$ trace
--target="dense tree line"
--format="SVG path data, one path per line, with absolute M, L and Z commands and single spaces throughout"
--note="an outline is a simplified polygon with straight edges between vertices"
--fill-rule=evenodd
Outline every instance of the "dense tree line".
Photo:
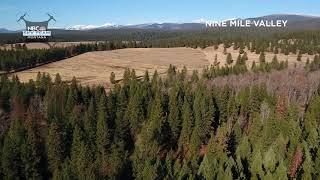
M 8 71 L 15 70 L 20 68 L 33 67 L 38 64 L 49 62 L 62 59 L 68 57 L 65 52 L 65 49 L 61 48 L 53 48 L 55 49 L 45 50 L 28 50 L 24 49 L 14 50 L 0 50 L 0 70 L 3 71 Z
M 170 31 L 132 30 L 123 30 L 115 31 L 114 30 L 89 32 L 94 35 L 96 33 L 105 35 L 105 38 L 99 38 L 107 41 L 88 44 L 84 44 L 63 48 L 58 48 L 35 50 L 30 50 L 25 47 L 13 48 L 10 50 L 0 50 L 0 71 L 9 71 L 29 68 L 41 64 L 55 61 L 92 51 L 99 51 L 126 48 L 147 48 L 158 47 L 162 48 L 179 47 L 205 48 L 209 46 L 219 47 L 222 43 L 225 50 L 231 47 L 235 50 L 239 50 L 239 54 L 244 54 L 246 50 L 260 54 L 267 52 L 271 52 L 275 54 L 282 53 L 286 55 L 293 54 L 297 54 L 298 58 L 304 54 L 317 55 L 320 53 L 320 48 L 318 45 L 320 41 L 320 33 L 316 31 L 288 32 L 269 31 L 265 29 L 254 30 L 250 29 L 226 29 L 216 30 L 194 31 Z M 228 54 L 227 64 L 232 64 L 231 58 Z M 68 32 L 69 35 L 83 32 Z M 244 71 L 243 69 L 239 71 Z
M 205 40 L 211 40 L 224 39 L 229 40 L 242 38 L 246 39 L 250 38 L 267 37 L 271 37 L 274 33 L 278 33 L 287 32 L 284 30 L 257 28 L 248 29 L 244 28 L 228 29 L 214 29 L 192 30 L 168 30 L 146 29 L 121 28 L 119 29 L 106 29 L 83 31 L 78 31 L 64 30 L 52 29 L 52 38 L 48 41 L 54 41 L 58 42 L 65 41 L 73 42 L 84 41 L 99 41 L 103 40 L 112 41 L 145 41 L 154 42 L 155 44 L 159 44 L 166 41 L 166 42 L 171 41 L 172 43 L 177 42 L 189 42 L 196 41 L 201 42 Z M 0 44 L 12 43 L 25 42 L 25 38 L 21 36 L 21 31 L 16 33 L 0 33 Z
M 71 83 L 63 82 L 58 74 L 53 80 L 48 75 L 38 74 L 37 80 L 21 84 L 15 75 L 10 81 L 5 75 L 0 78 L 0 116 L 1 120 L 0 153 L 0 179 L 148 179 L 288 179 L 292 178 L 303 179 L 318 179 L 320 175 L 320 149 L 319 128 L 320 88 L 316 90 L 303 107 L 288 100 L 288 93 L 277 93 L 268 91 L 265 84 L 259 84 L 237 89 L 227 86 L 208 86 L 208 80 L 195 73 L 188 78 L 186 68 L 179 71 L 174 66 L 170 66 L 166 78 L 161 78 L 156 71 L 151 78 L 147 71 L 142 79 L 138 81 L 134 70 L 125 70 L 122 84 L 116 84 L 107 94 L 102 87 L 82 87 L 74 78 Z
M 131 42 L 99 42 L 91 44 L 83 44 L 75 45 L 64 48 L 59 48 L 59 47 L 47 49 L 27 49 L 25 45 L 21 46 L 17 46 L 17 45 L 13 47 L 9 50 L 0 50 L 0 71 L 4 71 L 9 72 L 7 71 L 26 69 L 34 67 L 42 64 L 56 61 L 60 60 L 81 54 L 86 52 L 111 50 L 124 48 L 131 47 L 140 47 L 139 43 Z
M 297 33 L 291 32 L 288 33 L 271 31 L 272 33 L 262 29 L 254 32 L 247 29 L 240 30 L 236 29 L 226 29 L 228 30 L 202 31 L 156 31 L 122 30 L 118 32 L 108 31 L 107 35 L 108 39 L 104 42 L 99 42 L 88 44 L 83 44 L 62 48 L 56 48 L 35 50 L 33 49 L 29 50 L 25 46 L 13 48 L 10 50 L 0 50 L 0 71 L 7 71 L 25 69 L 33 67 L 41 64 L 55 61 L 81 54 L 86 52 L 95 51 L 111 50 L 125 48 L 146 48 L 159 47 L 163 48 L 176 47 L 180 47 L 205 48 L 209 46 L 219 47 L 222 43 L 226 53 L 226 49 L 231 47 L 235 50 L 239 50 L 239 54 L 243 55 L 246 50 L 262 55 L 265 52 L 271 52 L 275 54 L 282 53 L 286 55 L 293 54 L 297 54 L 297 60 L 299 60 L 303 54 L 316 55 L 320 54 L 320 49 L 318 45 L 320 41 L 320 34 L 316 31 L 305 31 Z M 233 61 L 230 53 L 228 54 L 227 63 L 231 65 Z M 316 60 L 311 69 L 317 69 Z M 261 69 L 269 69 L 270 64 L 266 63 L 266 67 Z M 241 72 L 245 71 L 244 67 L 239 70 L 235 70 Z

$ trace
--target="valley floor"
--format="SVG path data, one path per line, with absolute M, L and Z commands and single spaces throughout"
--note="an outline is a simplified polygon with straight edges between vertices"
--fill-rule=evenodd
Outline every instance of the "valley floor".
M 61 61 L 52 63 L 31 69 L 16 73 L 21 81 L 26 82 L 37 77 L 38 72 L 50 74 L 53 78 L 58 72 L 62 77 L 62 79 L 68 81 L 75 77 L 84 85 L 102 85 L 106 88 L 110 87 L 109 81 L 111 72 L 114 72 L 117 80 L 122 79 L 123 72 L 126 68 L 135 69 L 137 76 L 142 76 L 147 69 L 152 74 L 156 69 L 160 74 L 165 73 L 170 63 L 180 69 L 186 66 L 189 71 L 197 70 L 200 72 L 206 66 L 214 63 L 216 57 L 220 66 L 225 66 L 227 56 L 223 51 L 223 47 L 221 44 L 218 49 L 215 50 L 212 46 L 204 49 L 182 48 L 142 48 L 124 49 L 109 51 L 104 51 L 90 52 Z M 302 61 L 298 62 L 296 53 L 287 55 L 281 54 L 276 54 L 279 61 L 289 61 L 289 67 L 298 66 L 304 66 L 307 59 L 313 60 L 313 56 L 306 54 L 302 55 Z M 259 55 L 246 50 L 248 58 L 247 66 L 249 70 L 254 60 L 257 64 L 259 61 Z M 239 54 L 239 50 L 235 50 L 231 47 L 226 51 L 231 54 L 234 61 L 234 65 Z M 274 54 L 266 51 L 266 61 L 271 63 Z

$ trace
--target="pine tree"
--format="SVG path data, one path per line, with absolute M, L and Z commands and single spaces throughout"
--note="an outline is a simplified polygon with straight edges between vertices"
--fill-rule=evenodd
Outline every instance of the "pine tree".
M 193 106 L 195 122 L 195 128 L 199 129 L 198 130 L 198 134 L 202 140 L 205 140 L 206 136 L 209 134 L 212 127 L 211 126 L 213 122 L 213 113 L 214 107 L 212 107 L 211 97 L 204 93 L 204 87 L 201 87 L 201 85 L 198 86 L 198 91 L 196 92 Z
M 307 58 L 305 66 L 305 67 L 308 71 L 310 67 L 310 60 L 311 59 Z
M 145 167 L 144 168 L 142 172 L 142 177 L 139 178 L 144 179 L 158 179 L 159 177 L 157 168 L 160 166 L 160 161 L 161 160 L 157 159 L 155 164 L 154 164 L 150 161 L 146 161 Z
M 214 44 L 214 50 L 216 50 L 220 47 L 219 46 L 218 44 Z
M 96 135 L 96 144 L 98 153 L 97 158 L 101 161 L 99 162 L 103 162 L 106 160 L 107 156 L 109 147 L 110 149 L 110 133 L 107 122 L 107 114 L 106 103 L 106 99 L 105 95 L 101 95 L 98 107 Z
M 117 148 L 116 146 L 112 146 L 111 151 L 111 153 L 108 162 L 110 168 L 108 170 L 108 178 L 113 179 L 128 179 L 132 178 L 130 174 L 126 174 L 131 171 L 129 171 L 126 169 L 128 165 L 128 157 L 126 157 L 128 153 L 121 148 Z
M 160 147 L 165 144 L 169 142 L 168 136 L 170 135 L 166 126 L 166 121 L 163 112 L 160 95 L 156 93 L 156 97 L 153 101 L 151 110 L 150 115 L 147 122 L 142 129 L 138 139 L 135 145 L 135 149 L 133 155 L 133 168 L 135 177 L 139 179 L 147 178 L 147 179 L 151 178 L 153 179 L 158 177 L 158 173 L 160 165 L 159 157 Z
M 71 156 L 70 163 L 72 167 L 72 173 L 80 179 L 86 177 L 91 174 L 92 174 L 91 164 L 93 163 L 93 154 L 89 152 L 89 147 L 85 144 L 83 136 L 84 132 L 77 126 L 76 126 L 73 132 L 73 138 L 71 152 Z
M 170 64 L 170 65 L 167 72 L 167 79 L 168 83 L 172 83 L 173 82 L 176 75 L 176 67 Z
M 263 169 L 262 168 L 263 163 L 262 162 L 262 156 L 260 151 L 259 149 L 256 153 L 255 151 L 252 162 L 250 169 L 252 174 L 252 178 L 254 179 L 258 179 L 263 177 L 264 173 Z
M 94 100 L 95 99 L 91 98 L 88 109 L 87 110 L 85 113 L 84 122 L 84 128 L 86 141 L 90 148 L 93 150 L 95 149 L 96 130 L 97 125 L 96 118 L 96 110 Z
M 129 68 L 126 68 L 123 76 L 123 84 L 126 85 L 128 84 L 131 78 L 131 72 Z
M 172 88 L 174 89 L 171 89 L 169 97 L 169 110 L 168 121 L 171 129 L 172 135 L 172 139 L 174 144 L 177 144 L 174 142 L 177 142 L 180 134 L 182 121 L 181 119 L 180 110 L 180 103 L 179 89 L 179 85 L 174 85 L 176 86 Z
M 62 169 L 61 172 L 58 172 L 58 175 L 55 175 L 57 179 L 76 179 L 77 175 L 75 173 L 74 175 L 74 170 L 72 166 L 69 158 L 67 158 L 62 165 Z
M 79 165 L 83 162 L 78 162 L 78 157 L 81 145 L 82 143 L 83 145 L 83 141 L 82 134 L 83 134 L 82 130 L 80 130 L 79 126 L 75 126 L 74 130 L 73 131 L 73 138 L 71 148 L 71 157 L 70 162 L 73 167 L 74 167 L 73 172 L 74 170 L 74 174 L 78 174 L 82 172 L 80 171 L 79 170 L 78 165 L 81 166 Z
M 15 119 L 17 120 L 12 121 L 9 131 L 4 140 L 3 150 L 2 155 L 2 167 L 4 175 L 6 179 L 13 179 L 17 178 L 22 179 L 26 178 L 24 168 L 25 170 L 24 164 L 22 160 L 22 146 L 24 145 L 25 141 L 25 132 L 19 119 Z
M 264 52 L 261 52 L 259 57 L 259 61 L 261 65 L 262 64 L 266 62 L 265 57 L 265 56 Z
M 241 55 L 239 54 L 236 61 L 236 65 L 240 65 L 244 63 L 243 61 L 242 63 Z
M 142 104 L 142 97 L 140 93 L 137 93 L 133 95 L 128 104 L 127 110 L 126 110 L 124 118 L 129 120 L 131 132 L 134 136 L 135 135 L 140 131 L 142 121 L 144 120 L 144 114 Z
M 136 80 L 137 76 L 136 77 L 136 73 L 134 69 L 132 69 L 130 75 L 130 76 L 132 80 Z
M 272 68 L 277 69 L 278 69 L 279 65 L 278 59 L 276 54 L 275 56 L 274 54 L 274 56 L 271 63 Z
M 319 169 L 320 167 L 320 151 L 318 148 L 316 155 L 316 157 L 314 161 L 314 169 Z M 318 178 L 320 176 L 320 172 L 316 171 L 315 170 L 315 174 Z
M 190 141 L 191 133 L 192 135 L 192 130 L 194 122 L 192 110 L 187 98 L 185 97 L 184 96 L 184 101 L 182 109 L 182 128 L 179 140 L 179 143 L 178 143 L 180 147 L 187 145 Z
M 151 83 L 151 88 L 153 92 L 158 91 L 156 90 L 160 87 L 158 87 L 159 83 L 159 78 L 160 80 L 158 72 L 157 71 L 156 69 L 155 71 L 152 78 Z
M 194 69 L 191 79 L 192 82 L 197 82 L 199 79 L 198 72 L 195 70 Z
M 198 174 L 200 174 L 205 179 L 217 179 L 217 177 L 219 169 L 219 163 L 217 159 L 218 158 L 215 158 L 213 153 L 207 153 L 204 157 L 202 162 L 199 168 L 199 170 Z
M 236 152 L 237 156 L 241 158 L 243 160 L 248 160 L 250 158 L 251 152 L 251 145 L 247 136 L 243 136 L 237 148 Z
M 302 165 L 303 170 L 302 179 L 304 180 L 313 179 L 314 171 L 315 171 L 314 166 L 314 162 L 313 162 L 311 154 L 306 142 L 303 143 L 304 147 L 304 153 L 305 159 Z
M 247 52 L 244 52 L 241 58 L 242 61 L 244 62 L 248 60 Z
M 188 71 L 186 66 L 184 66 L 180 73 L 178 71 L 178 82 L 184 82 L 186 79 Z
M 231 53 L 228 53 L 227 56 L 226 61 L 228 65 L 232 64 L 233 62 L 232 56 Z
M 239 53 L 242 54 L 246 51 L 244 51 L 244 46 L 242 44 L 239 49 Z
M 310 147 L 316 149 L 318 146 L 320 140 L 319 139 L 319 132 L 316 130 L 319 126 L 319 120 L 318 120 L 320 116 L 319 110 L 320 104 L 320 96 L 314 96 L 314 98 L 310 101 L 305 117 L 305 124 L 304 122 L 306 137 L 305 139 L 309 146 Z
M 165 172 L 163 176 L 165 176 L 164 179 L 174 179 L 174 164 L 173 155 L 174 155 L 172 151 L 170 151 L 167 155 L 165 161 Z
M 226 169 L 225 170 L 225 174 L 224 172 L 223 179 L 226 180 L 230 180 L 234 179 L 233 176 L 232 169 L 233 171 L 234 167 L 233 165 L 229 165 L 229 162 L 228 165 Z
M 110 82 L 111 84 L 115 84 L 116 82 L 115 80 L 116 76 L 115 78 L 115 73 L 113 72 L 111 72 L 110 77 Z
M 276 167 L 277 162 L 278 163 L 276 159 L 276 155 L 272 147 L 270 147 L 268 151 L 264 154 L 263 165 L 267 172 L 270 172 L 271 174 L 275 171 Z
M 144 82 L 149 82 L 150 81 L 149 72 L 147 71 L 145 71 L 144 78 L 143 77 Z
M 227 86 L 225 87 L 224 87 L 219 96 L 218 101 L 219 117 L 219 124 L 223 124 L 222 123 L 227 121 L 228 115 L 228 104 L 230 96 L 230 90 Z
M 169 130 L 167 125 L 168 125 L 164 115 L 163 108 L 161 101 L 160 95 L 158 93 L 155 98 L 154 102 L 152 106 L 153 107 L 150 113 L 150 116 L 149 121 L 151 122 L 151 126 L 153 133 L 153 137 L 158 143 L 160 145 L 164 143 L 168 143 L 168 139 L 170 136 Z
M 280 161 L 278 166 L 276 170 L 273 175 L 273 178 L 276 179 L 288 179 L 287 171 L 288 171 L 286 166 L 284 162 L 282 161 Z
M 39 142 L 39 138 L 35 131 L 34 132 L 35 128 L 30 125 L 27 127 L 26 142 L 23 144 L 22 149 L 22 161 L 25 165 L 25 174 L 27 179 L 41 179 L 43 174 L 44 168 L 42 162 L 42 158 L 41 145 Z
M 67 113 L 71 113 L 73 110 L 78 101 L 78 91 L 77 84 L 75 78 L 72 80 L 72 84 L 69 91 L 67 92 L 69 92 L 67 97 L 67 101 L 65 107 L 65 112 Z
M 302 55 L 300 51 L 297 57 L 297 61 L 299 61 L 299 63 L 302 59 Z
M 61 77 L 58 72 L 55 77 L 54 83 L 57 84 L 61 84 L 62 80 L 61 81 Z
M 214 66 L 220 65 L 219 64 L 217 54 L 215 54 L 214 62 Z
M 127 101 L 126 93 L 124 89 L 122 89 L 121 88 L 120 93 L 117 98 L 117 109 L 115 123 L 115 131 L 114 136 L 115 141 L 118 145 L 122 146 L 127 149 L 130 144 L 130 138 L 131 140 L 130 131 L 130 125 L 129 118 L 125 116 L 125 111 L 127 108 Z
M 190 140 L 190 144 L 189 148 L 190 154 L 189 158 L 191 162 L 192 169 L 198 169 L 198 162 L 200 157 L 199 156 L 199 151 L 202 143 L 200 135 L 200 129 L 195 127 L 192 132 Z
M 57 124 L 56 123 L 52 123 L 49 128 L 49 132 L 48 136 L 47 145 L 48 153 L 47 151 L 48 157 L 49 169 L 52 173 L 57 170 L 60 169 L 64 159 L 65 152 L 65 148 L 63 143 L 63 139 L 61 127 Z

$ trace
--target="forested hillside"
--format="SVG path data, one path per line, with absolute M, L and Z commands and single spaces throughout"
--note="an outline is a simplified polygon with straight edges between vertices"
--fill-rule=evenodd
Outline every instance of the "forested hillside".
M 235 50 L 239 50 L 239 54 L 244 54 L 246 50 L 264 56 L 264 52 L 273 52 L 275 55 L 281 53 L 285 55 L 293 54 L 297 55 L 297 61 L 301 61 L 302 54 L 315 55 L 320 54 L 320 48 L 318 45 L 320 41 L 320 32 L 318 31 L 280 32 L 276 33 L 272 31 L 261 30 L 255 32 L 251 30 L 230 30 L 212 31 L 171 31 L 167 32 L 159 31 L 146 31 L 121 31 L 117 33 L 113 32 L 107 33 L 108 39 L 104 41 L 100 41 L 95 43 L 74 45 L 65 48 L 37 49 L 27 49 L 26 46 L 14 46 L 9 50 L 0 49 L 0 71 L 8 72 L 29 69 L 43 64 L 61 60 L 87 52 L 96 51 L 102 51 L 129 48 L 164 48 L 177 47 L 206 48 L 210 46 L 217 48 L 222 44 L 227 54 L 226 49 L 231 47 Z M 228 64 L 233 63 L 229 57 Z M 315 65 L 312 69 L 318 69 Z
M 37 80 L 22 84 L 16 76 L 10 80 L 5 76 L 1 76 L 0 87 L 0 148 L 0 159 L 1 163 L 0 179 L 117 179 L 292 179 L 318 179 L 320 175 L 319 123 L 320 117 L 320 106 L 319 71 L 310 72 L 302 68 L 288 70 L 264 72 L 249 72 L 239 75 L 209 78 L 196 72 L 190 77 L 186 75 L 186 69 L 178 70 L 170 65 L 167 76 L 161 78 L 156 72 L 150 78 L 147 71 L 143 79 L 137 80 L 134 70 L 127 69 L 124 74 L 122 83 L 117 85 L 108 93 L 101 87 L 83 87 L 77 84 L 76 78 L 70 83 L 62 82 L 60 76 L 50 77 L 44 74 L 39 74 Z M 110 80 L 114 83 L 114 75 Z

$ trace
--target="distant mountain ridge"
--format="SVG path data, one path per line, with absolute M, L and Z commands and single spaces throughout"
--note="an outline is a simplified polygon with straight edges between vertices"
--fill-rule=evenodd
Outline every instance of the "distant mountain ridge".
M 106 29 L 130 29 L 163 30 L 201 30 L 206 28 L 204 21 L 200 22 L 184 23 L 150 23 L 131 25 L 118 25 L 110 23 L 107 23 L 99 26 L 95 25 L 77 25 L 70 27 L 62 29 L 60 30 L 69 30 L 84 31 L 88 31 Z M 245 20 L 247 19 L 252 20 L 288 20 L 287 28 L 292 29 L 320 29 L 320 17 L 316 16 L 303 15 L 291 14 L 274 14 L 265 16 L 249 18 L 242 19 Z M 0 28 L 0 33 L 5 33 L 16 32 L 18 31 L 11 31 L 4 28 Z
M 120 27 L 120 25 L 110 24 L 112 23 L 107 23 L 99 26 L 93 25 L 77 25 L 70 27 L 64 28 L 67 30 L 84 30 L 99 29 L 112 28 L 116 28 Z
M 0 33 L 9 33 L 14 31 L 11 31 L 5 28 L 0 28 Z
M 301 15 L 291 14 L 275 14 L 271 15 L 254 18 L 249 18 L 247 19 L 256 20 L 260 19 L 267 20 L 288 20 L 287 28 L 292 29 L 320 29 L 320 17 L 316 16 Z
M 245 20 L 247 19 L 252 20 L 288 20 L 287 28 L 292 29 L 320 29 L 320 17 L 316 16 L 303 15 L 289 14 L 273 14 L 265 16 L 249 18 L 242 19 Z M 203 22 L 185 23 L 150 23 L 146 24 L 128 25 L 121 25 L 115 26 L 101 27 L 97 29 L 107 29 L 122 28 L 143 29 L 165 30 L 199 30 L 207 28 L 205 24 L 203 20 Z M 86 29 L 89 30 L 91 29 Z

